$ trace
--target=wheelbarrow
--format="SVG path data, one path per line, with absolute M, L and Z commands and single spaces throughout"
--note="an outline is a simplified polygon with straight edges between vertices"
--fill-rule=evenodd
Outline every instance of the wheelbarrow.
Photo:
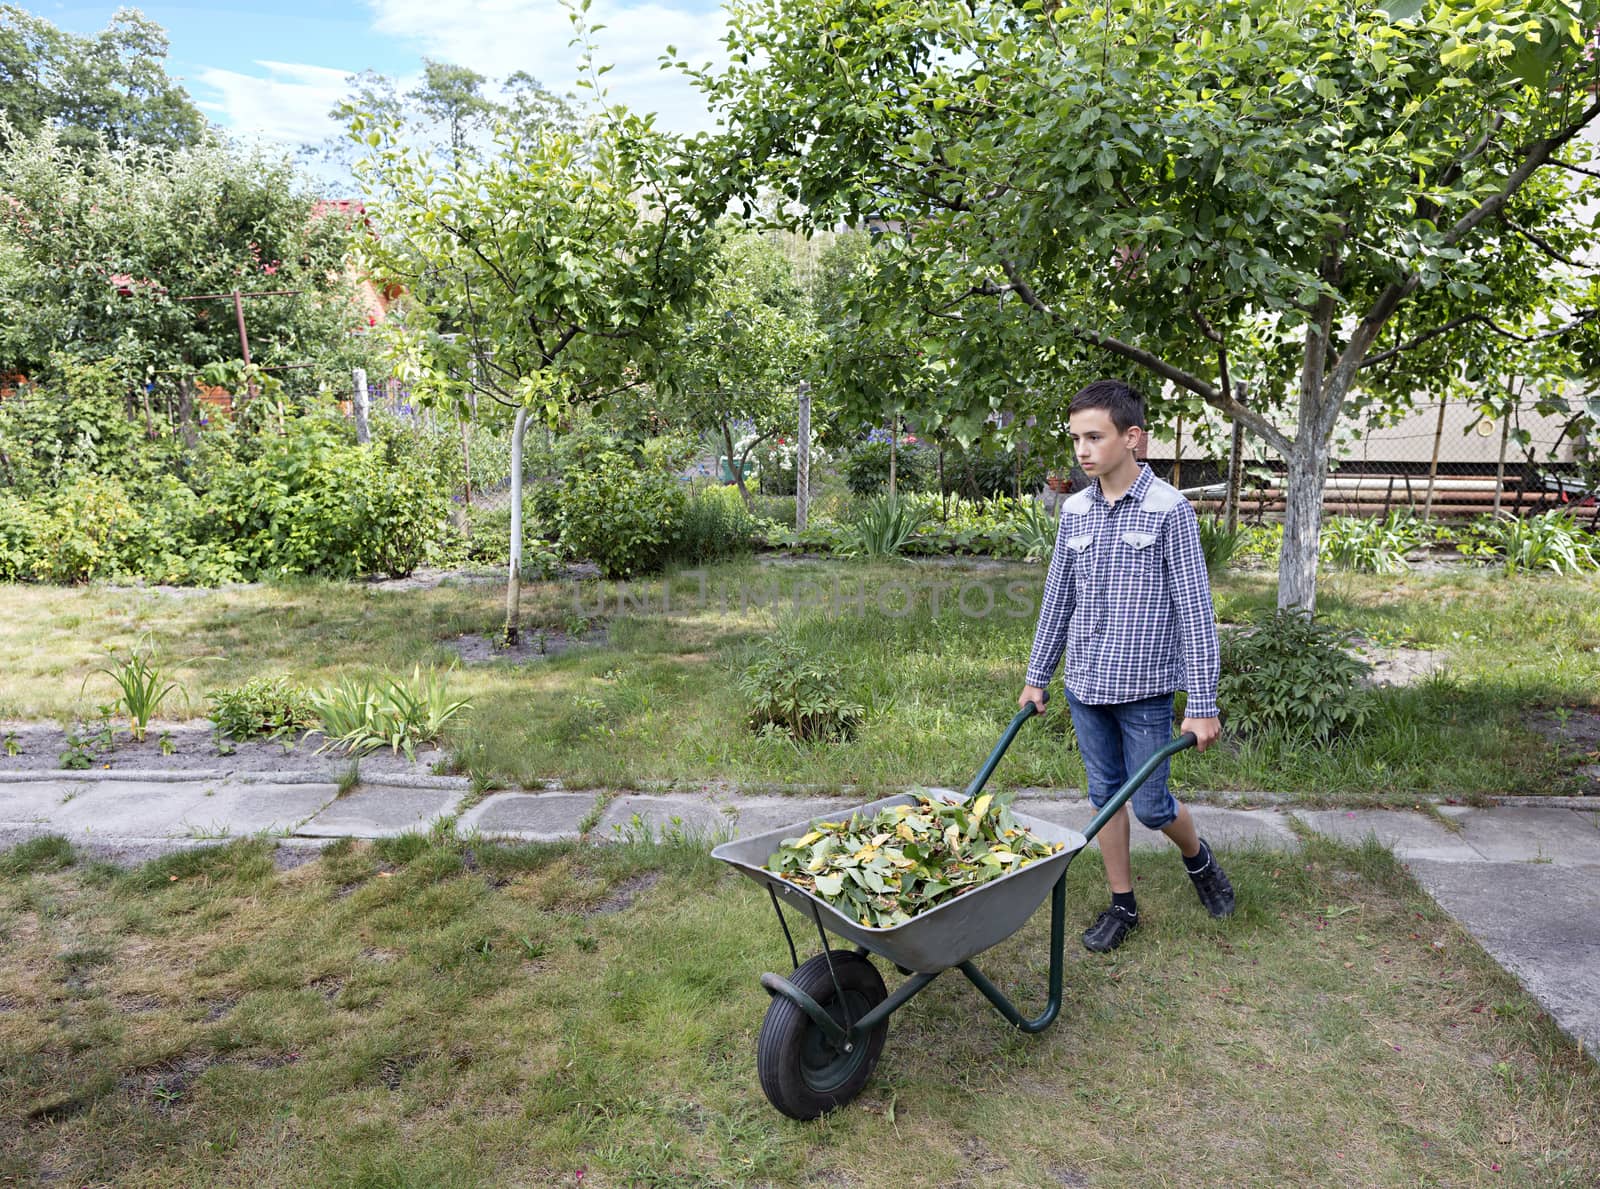
M 1011 1025 L 1028 1034 L 1041 1032 L 1057 1018 L 1062 1001 L 1066 872 L 1069 864 L 1163 761 L 1197 741 L 1187 732 L 1157 751 L 1095 816 L 1082 833 L 1013 810 L 1016 821 L 1042 840 L 1064 843 L 1062 849 L 886 929 L 863 926 L 818 897 L 769 871 L 765 864 L 783 840 L 805 834 L 819 822 L 857 816 L 870 817 L 887 808 L 916 802 L 912 793 L 887 797 L 852 810 L 718 845 L 711 854 L 766 887 L 789 949 L 793 968 L 789 977 L 764 972 L 759 982 L 772 998 L 758 1037 L 757 1068 L 762 1089 L 776 1110 L 792 1118 L 809 1121 L 854 1099 L 870 1079 L 886 1041 L 889 1017 L 948 969 L 958 968 Z M 1047 1002 L 1041 1014 L 1029 1019 L 974 965 L 972 958 L 1007 938 L 1026 923 L 1048 894 L 1051 901 L 1050 954 Z M 977 797 L 1021 727 L 1037 710 L 1031 703 L 1017 714 L 962 797 L 939 789 L 926 794 L 951 802 Z M 815 926 L 823 951 L 801 964 L 781 902 L 786 902 Z M 891 995 L 868 954 L 880 956 L 907 976 Z M 853 945 L 850 949 L 830 947 L 829 931 Z

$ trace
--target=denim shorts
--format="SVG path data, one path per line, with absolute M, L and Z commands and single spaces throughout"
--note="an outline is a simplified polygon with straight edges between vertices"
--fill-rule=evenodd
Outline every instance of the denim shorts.
M 1173 737 L 1173 694 L 1167 694 L 1126 703 L 1092 705 L 1081 702 L 1068 691 L 1067 695 L 1079 748 L 1085 766 L 1090 800 L 1098 808 L 1104 806 L 1138 768 Z M 1169 761 L 1163 761 L 1130 798 L 1134 815 L 1149 829 L 1161 829 L 1176 819 L 1179 807 L 1168 788 Z

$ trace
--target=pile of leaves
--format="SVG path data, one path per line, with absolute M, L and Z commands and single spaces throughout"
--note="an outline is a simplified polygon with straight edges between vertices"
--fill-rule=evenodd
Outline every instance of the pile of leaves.
M 987 793 L 970 802 L 948 803 L 917 793 L 914 803 L 890 807 L 867 819 L 855 814 L 846 822 L 823 822 L 801 837 L 784 840 L 766 864 L 770 871 L 824 900 L 867 927 L 890 928 L 970 890 L 1061 850 L 1064 844 L 1042 841 L 1017 823 L 1008 806 Z

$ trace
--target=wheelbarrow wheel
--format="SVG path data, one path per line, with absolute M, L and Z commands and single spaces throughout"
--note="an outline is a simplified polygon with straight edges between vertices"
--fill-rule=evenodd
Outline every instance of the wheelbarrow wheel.
M 811 1120 L 852 1100 L 871 1077 L 885 1042 L 888 1025 L 886 1020 L 848 1051 L 831 1040 L 799 1006 L 781 994 L 773 996 L 759 1035 L 757 1065 L 762 1089 L 776 1110 L 796 1120 Z M 848 950 L 833 950 L 807 960 L 788 979 L 817 1002 L 840 1025 L 859 1019 L 888 996 L 885 985 L 876 968 L 864 957 Z

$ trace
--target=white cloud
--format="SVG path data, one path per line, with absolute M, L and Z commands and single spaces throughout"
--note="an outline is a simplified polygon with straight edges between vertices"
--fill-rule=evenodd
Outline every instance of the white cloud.
M 524 69 L 552 90 L 567 91 L 575 82 L 580 51 L 569 44 L 574 33 L 566 9 L 554 0 L 471 0 L 445 5 L 435 0 L 369 0 L 376 32 L 417 43 L 425 56 L 465 66 L 496 78 Z M 690 63 L 722 62 L 722 10 L 698 11 L 652 2 L 629 4 L 624 0 L 595 0 L 588 13 L 590 24 L 606 26 L 595 36 L 597 63 L 614 67 L 601 79 L 612 99 L 638 112 L 656 112 L 660 126 L 678 133 L 710 128 L 712 120 L 698 91 L 676 70 L 661 71 L 658 58 L 670 43 Z
M 201 69 L 195 81 L 216 93 L 217 98 L 200 98 L 199 105 L 236 133 L 290 145 L 318 143 L 342 131 L 327 114 L 346 93 L 349 71 L 305 64 L 256 61 L 265 73 L 259 76 L 211 67 Z

